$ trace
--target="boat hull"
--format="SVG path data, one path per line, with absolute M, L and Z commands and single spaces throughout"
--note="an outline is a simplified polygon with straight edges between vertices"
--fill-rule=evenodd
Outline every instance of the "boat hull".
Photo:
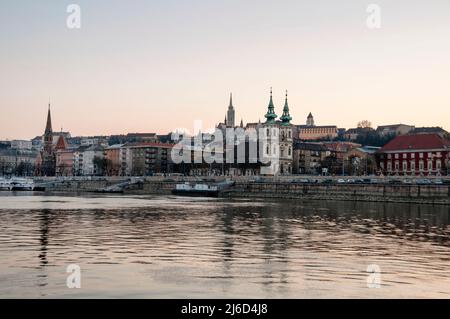
M 14 186 L 10 189 L 13 191 L 33 191 L 34 187 L 30 186 Z
M 219 191 L 213 190 L 215 191 L 199 190 L 177 190 L 175 189 L 171 191 L 173 195 L 181 196 L 198 197 L 218 197 L 219 195 Z

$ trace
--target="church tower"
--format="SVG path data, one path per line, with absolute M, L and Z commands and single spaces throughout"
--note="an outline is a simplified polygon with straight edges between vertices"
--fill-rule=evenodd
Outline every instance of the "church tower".
M 282 115 L 280 118 L 281 121 L 280 126 L 280 140 L 279 138 L 280 146 L 280 174 L 292 174 L 293 156 L 293 137 L 292 126 L 290 122 L 292 119 L 289 112 L 288 97 L 288 92 L 286 91 L 285 101 Z
M 47 119 L 45 131 L 43 137 L 43 148 L 41 152 L 41 156 L 42 160 L 41 169 L 40 175 L 45 176 L 55 176 L 55 169 L 56 161 L 53 144 L 53 136 L 51 116 L 50 104 L 49 102 L 48 109 Z
M 234 128 L 235 126 L 235 112 L 232 100 L 232 93 L 230 93 L 230 104 L 229 104 L 226 118 L 226 122 L 225 122 L 227 127 Z
M 270 93 L 270 98 L 268 107 L 267 112 L 265 115 L 266 121 L 262 127 L 262 135 L 259 136 L 260 140 L 260 144 L 262 148 L 263 161 L 269 165 L 261 167 L 261 175 L 274 175 L 278 174 L 279 170 L 279 128 L 277 122 L 274 120 L 278 117 L 275 113 L 272 92 L 272 87 Z
M 314 118 L 311 112 L 310 112 L 307 118 L 306 126 L 307 124 L 307 126 L 311 126 L 311 127 L 315 126 L 314 119 Z

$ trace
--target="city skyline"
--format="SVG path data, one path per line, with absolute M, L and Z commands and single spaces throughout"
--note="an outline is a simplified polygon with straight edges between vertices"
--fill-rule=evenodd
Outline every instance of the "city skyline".
M 320 0 L 313 4 L 302 1 L 277 1 L 211 3 L 196 1 L 189 5 L 179 1 L 161 2 L 136 1 L 133 6 L 116 2 L 99 2 L 77 1 L 81 9 L 81 29 L 73 30 L 66 28 L 66 2 L 56 5 L 47 0 L 37 4 L 30 1 L 23 4 L 0 3 L 0 86 L 0 104 L 4 115 L 0 119 L 0 139 L 29 139 L 42 134 L 47 102 L 50 96 L 55 130 L 59 131 L 61 127 L 75 135 L 106 135 L 133 132 L 153 132 L 165 134 L 179 127 L 192 129 L 194 120 L 202 120 L 207 130 L 223 120 L 228 104 L 229 93 L 232 91 L 237 123 L 263 121 L 268 101 L 269 87 L 274 86 L 275 113 L 282 114 L 285 89 L 289 89 L 289 102 L 293 124 L 305 124 L 307 114 L 312 111 L 318 125 L 336 125 L 343 128 L 355 127 L 359 120 L 370 120 L 374 126 L 403 123 L 418 126 L 439 126 L 450 130 L 449 102 L 450 98 L 450 44 L 448 40 L 450 5 L 447 1 L 436 1 L 432 4 L 377 1 L 382 10 L 381 29 L 372 30 L 367 27 L 367 2 L 349 1 L 342 5 Z

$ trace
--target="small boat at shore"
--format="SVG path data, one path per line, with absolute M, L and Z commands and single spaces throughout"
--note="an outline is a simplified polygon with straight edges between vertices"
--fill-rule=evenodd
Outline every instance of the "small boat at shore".
M 10 183 L 11 185 L 10 190 L 15 191 L 33 191 L 34 189 L 34 182 L 31 180 L 24 178 L 13 178 Z
M 11 183 L 10 181 L 3 178 L 0 178 L 0 191 L 7 191 L 11 190 Z
M 206 184 L 196 184 L 192 185 L 189 183 L 185 183 L 183 184 L 177 184 L 175 188 L 175 189 L 172 190 L 172 194 L 182 196 L 206 197 L 218 197 L 219 191 L 217 187 L 218 186 L 214 186 Z
M 180 184 L 176 184 L 175 189 L 171 190 L 173 195 L 183 196 L 200 197 L 219 197 L 220 192 L 234 185 L 234 182 L 226 181 L 225 182 L 212 184 L 202 183 L 198 183 L 192 184 L 188 182 Z

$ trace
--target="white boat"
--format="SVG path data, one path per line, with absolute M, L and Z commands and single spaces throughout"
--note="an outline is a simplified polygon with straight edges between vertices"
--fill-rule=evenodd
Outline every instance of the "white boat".
M 14 191 L 32 191 L 34 188 L 34 183 L 32 180 L 24 178 L 12 178 L 10 184 L 11 182 L 11 190 Z
M 2 178 L 0 178 L 0 191 L 4 191 L 3 190 L 9 191 L 11 188 L 11 184 L 9 180 Z
M 228 181 L 223 182 L 211 184 L 203 183 L 199 183 L 191 184 L 187 182 L 182 184 L 176 184 L 175 189 L 172 190 L 172 194 L 176 195 L 185 196 L 189 196 L 212 197 L 219 197 L 220 192 L 234 185 L 234 182 Z

